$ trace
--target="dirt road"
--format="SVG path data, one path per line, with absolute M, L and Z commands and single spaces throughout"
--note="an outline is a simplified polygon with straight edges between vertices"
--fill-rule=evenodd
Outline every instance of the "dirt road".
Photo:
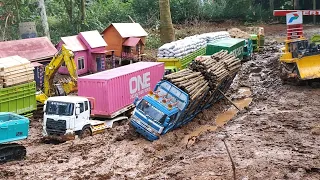
M 229 157 L 222 139 L 224 139 L 235 164 L 237 178 L 242 180 L 251 179 L 320 179 L 320 89 L 305 86 L 297 87 L 282 84 L 278 76 L 278 61 L 276 53 L 268 51 L 262 54 L 256 54 L 254 59 L 245 63 L 228 93 L 235 100 L 239 98 L 249 97 L 254 98 L 249 107 L 242 110 L 231 120 L 219 127 L 215 120 L 218 115 L 232 106 L 227 102 L 220 102 L 200 115 L 193 121 L 187 125 L 162 136 L 160 140 L 153 142 L 149 142 L 130 130 L 126 123 L 111 129 L 106 133 L 82 140 L 75 140 L 60 144 L 45 144 L 40 141 L 41 133 L 41 120 L 35 120 L 31 122 L 30 138 L 23 142 L 27 147 L 28 154 L 26 160 L 18 162 L 10 162 L 0 166 L 0 179 L 138 179 L 233 179 L 233 174 Z M 252 93 L 239 93 L 240 87 L 249 87 Z M 284 33 L 282 32 L 272 31 L 272 35 Z M 198 133 L 200 128 L 205 131 Z

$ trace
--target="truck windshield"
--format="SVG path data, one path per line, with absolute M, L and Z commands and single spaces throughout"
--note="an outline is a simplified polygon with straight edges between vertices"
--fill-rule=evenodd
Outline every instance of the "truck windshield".
M 137 107 L 140 110 L 145 113 L 145 115 L 160 123 L 160 124 L 164 123 L 164 121 L 166 117 L 166 115 L 150 104 L 147 101 L 143 100 L 142 100 Z
M 46 114 L 51 115 L 55 115 L 72 116 L 73 114 L 74 108 L 74 104 L 72 103 L 62 102 L 52 101 L 48 101 L 46 105 L 46 111 L 45 109 Z

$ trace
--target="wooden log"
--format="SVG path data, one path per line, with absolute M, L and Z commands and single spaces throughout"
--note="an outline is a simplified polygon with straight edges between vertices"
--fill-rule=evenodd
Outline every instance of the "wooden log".
M 188 79 L 199 76 L 201 73 L 202 72 L 195 72 L 197 73 L 193 73 L 187 76 L 176 79 L 171 80 L 174 82 L 177 82 Z

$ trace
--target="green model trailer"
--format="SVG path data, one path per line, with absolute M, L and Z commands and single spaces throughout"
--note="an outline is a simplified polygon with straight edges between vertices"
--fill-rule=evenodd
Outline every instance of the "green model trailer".
M 159 62 L 164 62 L 165 66 L 165 74 L 168 74 L 173 73 L 186 68 L 197 56 L 205 55 L 206 49 L 205 47 L 199 49 L 198 50 L 191 53 L 184 57 L 180 58 L 160 58 L 156 61 Z
M 33 111 L 37 109 L 36 96 L 35 98 L 36 92 L 36 84 L 33 80 L 33 82 L 26 83 L 18 85 L 5 88 L 0 88 L 0 112 L 10 112 L 22 115 L 26 115 L 26 116 L 30 115 Z
M 231 38 L 226 38 L 213 42 L 209 42 L 207 45 L 206 51 L 206 55 L 211 55 L 218 52 L 222 50 L 228 50 L 229 53 L 232 54 L 238 58 L 242 60 L 244 55 L 244 49 L 245 43 L 246 45 L 245 39 Z

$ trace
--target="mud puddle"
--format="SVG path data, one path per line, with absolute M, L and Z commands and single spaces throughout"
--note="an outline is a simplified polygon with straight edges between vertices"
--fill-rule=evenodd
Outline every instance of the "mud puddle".
M 228 109 L 228 110 L 218 114 L 215 120 L 215 126 L 208 125 L 204 125 L 198 128 L 191 133 L 185 136 L 185 137 L 182 142 L 182 143 L 186 145 L 187 148 L 194 144 L 199 136 L 205 132 L 211 132 L 216 131 L 218 127 L 222 127 L 223 126 L 234 117 L 235 117 L 238 112 L 238 110 L 233 106 Z M 238 91 L 239 95 L 245 98 L 233 101 L 234 104 L 241 110 L 249 106 L 253 99 L 250 97 L 248 97 L 252 95 L 251 89 L 247 87 L 240 87 Z

